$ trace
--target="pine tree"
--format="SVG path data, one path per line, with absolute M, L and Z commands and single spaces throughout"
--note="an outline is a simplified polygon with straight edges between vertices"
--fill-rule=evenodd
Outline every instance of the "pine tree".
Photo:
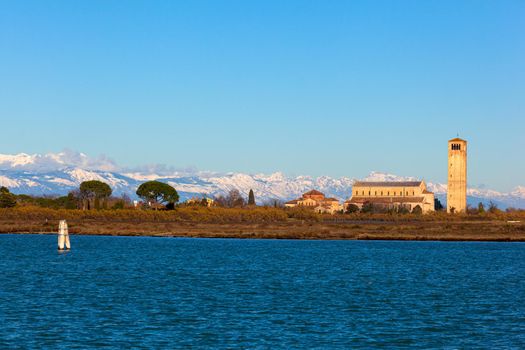
M 485 213 L 485 209 L 483 203 L 481 202 L 479 202 L 478 207 L 478 213 L 482 214 Z
M 2 186 L 1 188 L 0 186 L 0 208 L 10 208 L 16 206 L 16 196 L 11 193 L 10 192 L 7 188 Z
M 254 193 L 252 189 L 250 189 L 248 199 L 248 205 L 255 205 L 255 200 Z

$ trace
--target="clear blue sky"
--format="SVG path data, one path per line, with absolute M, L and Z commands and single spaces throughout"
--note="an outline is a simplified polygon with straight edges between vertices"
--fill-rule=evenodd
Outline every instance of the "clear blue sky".
M 40 153 L 70 148 L 95 156 L 104 153 L 126 166 L 155 163 L 217 171 L 233 171 L 363 177 L 374 170 L 446 182 L 446 144 L 458 133 L 469 141 L 469 183 L 507 190 L 525 181 L 525 1 L 192 1 L 0 1 L 0 153 Z

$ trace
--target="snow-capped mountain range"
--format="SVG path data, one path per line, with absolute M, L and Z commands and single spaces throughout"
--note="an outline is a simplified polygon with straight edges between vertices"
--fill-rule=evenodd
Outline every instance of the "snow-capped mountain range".
M 340 178 L 301 176 L 291 177 L 279 172 L 271 174 L 218 173 L 187 170 L 178 171 L 162 166 L 152 166 L 141 169 L 123 169 L 107 157 L 92 158 L 82 153 L 67 151 L 58 153 L 38 154 L 31 155 L 27 154 L 5 155 L 0 153 L 0 186 L 6 186 L 14 193 L 21 193 L 35 195 L 63 195 L 77 188 L 82 181 L 91 180 L 99 180 L 108 183 L 116 196 L 126 194 L 133 198 L 137 187 L 144 181 L 157 180 L 169 183 L 176 188 L 183 200 L 196 196 L 215 196 L 226 193 L 232 189 L 237 189 L 246 195 L 250 189 L 254 190 L 258 203 L 271 199 L 286 200 L 296 198 L 310 189 L 317 189 L 329 196 L 344 200 L 350 196 L 353 183 L 356 179 L 345 177 Z M 525 208 L 525 186 L 518 186 L 513 191 L 506 193 L 486 189 L 468 188 L 468 199 L 471 204 L 493 201 L 503 208 L 510 207 Z M 372 172 L 369 176 L 360 180 L 377 181 L 409 181 L 418 179 L 376 172 Z M 446 184 L 428 182 L 427 186 L 444 203 L 446 196 Z

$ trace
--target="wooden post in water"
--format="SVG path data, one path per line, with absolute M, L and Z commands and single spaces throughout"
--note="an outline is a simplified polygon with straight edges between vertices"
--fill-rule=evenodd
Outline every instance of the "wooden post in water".
M 58 239 L 58 250 L 70 250 L 70 243 L 68 230 L 68 226 L 66 220 L 60 220 L 59 224 Z

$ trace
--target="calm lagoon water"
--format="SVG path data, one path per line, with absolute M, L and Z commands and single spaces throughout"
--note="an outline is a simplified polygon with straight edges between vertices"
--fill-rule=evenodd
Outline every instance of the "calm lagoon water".
M 30 235 L 0 235 L 0 348 L 177 348 L 406 348 L 525 348 L 525 243 L 384 242 L 193 239 L 71 236 L 73 251 L 66 253 L 56 252 L 56 236 Z

